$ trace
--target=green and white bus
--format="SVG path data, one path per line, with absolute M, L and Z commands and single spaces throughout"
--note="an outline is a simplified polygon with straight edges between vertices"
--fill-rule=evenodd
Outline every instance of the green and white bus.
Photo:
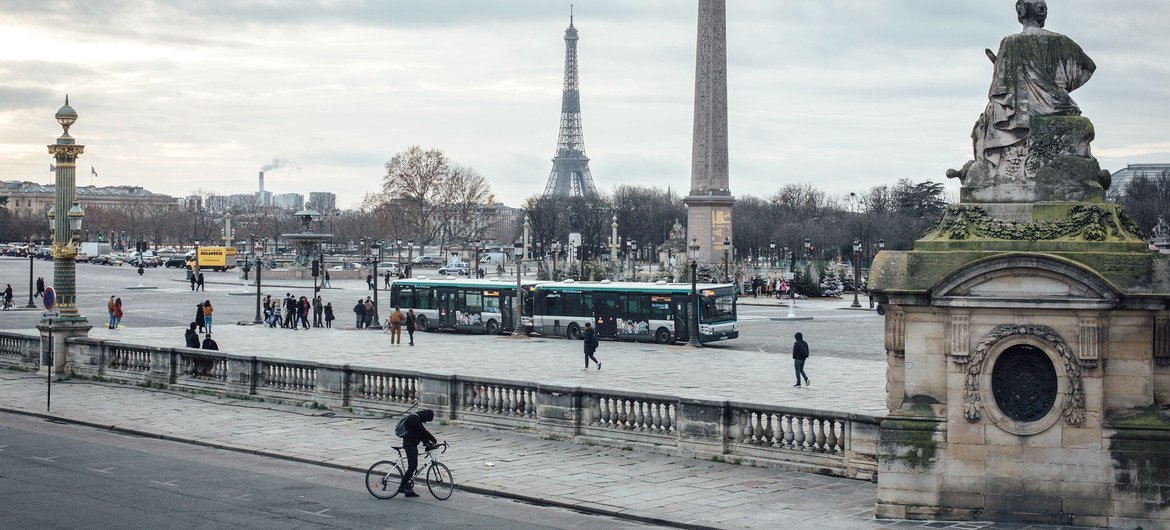
M 692 313 L 696 304 L 691 294 L 691 285 L 682 283 L 580 282 L 570 281 L 541 283 L 534 286 L 533 317 L 532 331 L 543 335 L 579 338 L 586 322 L 593 322 L 600 338 L 654 342 L 665 344 L 688 340 Z M 699 284 L 697 288 L 699 296 L 698 335 L 701 343 L 738 338 L 735 286 L 730 284 Z
M 493 334 L 512 331 L 514 318 L 513 303 L 516 293 L 516 285 L 514 281 L 444 278 L 429 279 L 424 276 L 420 277 L 394 280 L 390 290 L 391 306 L 398 306 L 404 312 L 414 308 L 418 330 L 453 330 L 472 331 Z M 531 316 L 531 296 L 525 296 L 527 302 L 522 310 Z M 521 285 L 528 292 L 536 282 L 528 282 Z

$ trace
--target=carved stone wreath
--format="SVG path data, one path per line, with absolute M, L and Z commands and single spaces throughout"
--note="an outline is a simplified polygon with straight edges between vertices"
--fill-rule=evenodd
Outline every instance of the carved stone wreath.
M 1056 331 L 1045 325 L 1024 325 L 1004 324 L 996 327 L 980 341 L 971 354 L 965 379 L 965 394 L 963 402 L 963 413 L 968 422 L 976 422 L 981 419 L 984 407 L 980 389 L 981 374 L 988 354 L 992 347 L 1007 337 L 1018 335 L 1034 336 L 1044 341 L 1054 348 L 1063 361 L 1068 379 L 1068 395 L 1063 404 L 1061 415 L 1068 424 L 1074 426 L 1081 426 L 1085 419 L 1085 395 L 1080 365 L 1075 354 Z
M 1098 205 L 1082 205 L 1073 206 L 1067 217 L 1057 220 L 1026 223 L 993 219 L 983 207 L 970 205 L 954 205 L 948 207 L 936 230 L 937 235 L 947 239 L 960 240 L 975 238 L 988 238 L 1008 240 L 1052 240 L 1068 238 L 1089 241 L 1104 241 L 1109 237 L 1117 239 L 1141 238 L 1141 232 L 1134 221 L 1122 210 L 1102 208 Z

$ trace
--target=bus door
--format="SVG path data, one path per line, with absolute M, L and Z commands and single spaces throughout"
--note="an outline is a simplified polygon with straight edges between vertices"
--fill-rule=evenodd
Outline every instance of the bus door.
M 438 326 L 441 328 L 454 328 L 456 324 L 456 306 L 457 290 L 453 289 L 436 289 L 436 307 L 439 313 L 439 319 Z
M 505 290 L 499 290 L 498 305 L 501 315 L 500 320 L 501 330 L 512 330 L 514 313 L 513 309 L 513 293 Z
M 597 329 L 597 333 L 599 337 L 615 337 L 617 333 L 616 321 L 619 316 L 619 299 L 616 295 L 596 294 L 593 297 L 594 311 L 594 323 Z
M 689 332 L 689 328 L 691 308 L 691 301 L 690 296 L 680 296 L 673 297 L 672 303 L 675 332 L 675 336 L 676 340 L 688 341 L 690 337 Z

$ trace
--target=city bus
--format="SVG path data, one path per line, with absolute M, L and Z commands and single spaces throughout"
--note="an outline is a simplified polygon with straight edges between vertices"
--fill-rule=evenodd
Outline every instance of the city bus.
M 451 330 L 470 331 L 494 334 L 512 331 L 514 318 L 513 303 L 516 293 L 516 283 L 498 279 L 488 280 L 453 278 L 429 278 L 422 276 L 413 278 L 399 279 L 392 282 L 390 293 L 391 306 L 398 306 L 404 312 L 413 308 L 416 315 L 417 330 Z M 531 320 L 531 296 L 524 296 L 526 302 L 522 308 L 522 320 Z M 528 281 L 520 285 L 527 295 L 538 282 Z
M 534 286 L 532 331 L 546 336 L 561 336 L 573 339 L 580 338 L 585 323 L 593 322 L 599 337 L 667 344 L 689 340 L 692 309 L 695 305 L 690 284 L 658 282 L 654 283 L 614 282 L 578 282 L 569 281 L 540 283 Z M 731 284 L 698 284 L 699 302 L 698 336 L 700 343 L 738 338 L 735 286 Z

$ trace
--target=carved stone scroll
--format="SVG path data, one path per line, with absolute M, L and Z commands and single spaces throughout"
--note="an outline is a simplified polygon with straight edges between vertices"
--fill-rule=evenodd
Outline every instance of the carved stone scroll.
M 968 360 L 970 345 L 970 317 L 967 315 L 951 315 L 950 336 L 949 344 L 950 354 L 954 362 L 958 364 L 966 364 Z
M 1064 401 L 1061 415 L 1070 426 L 1081 426 L 1085 420 L 1085 394 L 1081 371 L 1081 365 L 1077 357 L 1061 336 L 1050 327 L 1041 325 L 1002 324 L 996 327 L 980 340 L 972 352 L 965 377 L 965 393 L 963 405 L 964 417 L 971 423 L 977 422 L 981 419 L 984 406 L 980 385 L 982 372 L 985 367 L 988 353 L 1000 342 L 1016 335 L 1030 335 L 1048 344 L 1063 362 L 1068 382 L 1068 394 Z

